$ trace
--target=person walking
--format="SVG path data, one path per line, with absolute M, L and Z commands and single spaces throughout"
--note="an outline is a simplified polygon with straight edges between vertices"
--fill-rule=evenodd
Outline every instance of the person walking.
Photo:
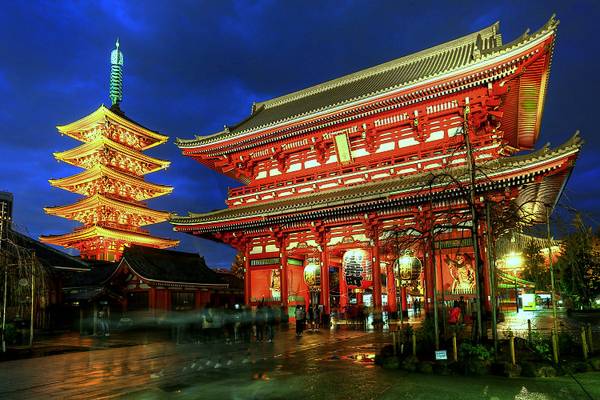
M 296 323 L 296 333 L 297 337 L 303 336 L 302 335 L 303 331 L 304 327 L 303 327 L 305 315 L 303 310 L 303 306 L 297 306 L 295 313 Z
M 315 330 L 319 330 L 320 329 L 321 321 L 321 305 L 315 305 L 314 308 L 313 315 L 314 313 L 314 318 Z
M 99 336 L 110 336 L 109 329 L 109 327 L 107 317 L 107 312 L 103 309 L 102 309 L 98 312 L 97 319 L 98 317 L 99 332 Z
M 449 318 L 448 322 L 451 326 L 455 326 L 460 323 L 461 315 L 461 309 L 460 309 L 458 301 L 455 300 L 452 307 L 449 312 Z
M 314 309 L 312 305 L 309 305 L 308 308 L 307 312 L 308 322 L 308 329 L 312 332 L 314 329 Z
M 275 317 L 274 312 L 271 306 L 267 306 L 266 309 L 265 314 L 266 322 L 265 320 L 266 325 L 266 329 L 267 339 L 268 342 L 272 342 L 274 338 L 275 322 Z
M 257 334 L 256 332 L 257 341 L 261 342 L 264 340 L 264 336 L 266 325 L 266 320 L 267 318 L 266 313 L 266 309 L 264 305 L 265 304 L 260 304 L 258 307 L 256 314 L 256 328 Z

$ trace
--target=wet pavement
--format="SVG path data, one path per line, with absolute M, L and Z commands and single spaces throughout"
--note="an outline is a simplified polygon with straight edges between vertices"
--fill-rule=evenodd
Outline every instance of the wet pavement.
M 374 365 L 372 356 L 390 340 L 389 334 L 348 330 L 307 332 L 298 340 L 291 329 L 277 334 L 274 343 L 253 343 L 249 346 L 238 344 L 192 344 L 178 345 L 167 342 L 156 342 L 143 345 L 120 347 L 5 362 L 0 363 L 0 398 L 13 399 L 61 398 L 78 399 L 120 398 L 133 399 L 390 399 L 519 399 L 590 399 L 572 377 L 537 379 L 510 379 L 498 377 L 473 378 L 452 376 L 439 376 L 384 370 Z M 600 373 L 577 374 L 578 381 L 595 398 L 600 398 Z

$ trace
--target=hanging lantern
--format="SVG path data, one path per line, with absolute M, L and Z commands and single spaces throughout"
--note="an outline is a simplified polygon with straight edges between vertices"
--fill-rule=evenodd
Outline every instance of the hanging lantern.
M 320 274 L 321 276 L 320 259 L 318 258 L 309 258 L 306 260 L 306 264 L 304 268 L 304 280 L 310 290 L 320 290 Z
M 372 275 L 372 264 L 368 250 L 360 249 L 352 249 L 345 252 L 343 257 L 342 264 L 343 273 L 346 283 L 349 288 L 359 287 L 360 288 L 366 288 L 371 286 L 373 278 Z
M 401 286 L 407 285 L 417 280 L 421 274 L 422 264 L 420 260 L 412 255 L 410 252 L 406 252 L 405 254 L 395 260 L 393 267 L 393 272 L 396 280 L 399 281 Z

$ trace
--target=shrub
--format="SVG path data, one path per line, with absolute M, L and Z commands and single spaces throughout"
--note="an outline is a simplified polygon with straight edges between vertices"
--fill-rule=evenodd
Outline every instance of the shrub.
M 491 361 L 492 357 L 492 353 L 484 346 L 480 344 L 472 344 L 468 342 L 463 342 L 459 348 L 459 357 L 466 361 L 476 361 L 474 360 L 483 361 Z
M 418 349 L 423 353 L 428 352 L 435 348 L 435 337 L 434 322 L 433 317 L 427 316 L 426 317 L 420 327 L 416 331 Z M 412 335 L 412 329 L 411 332 Z
M 544 360 L 551 361 L 552 357 L 551 337 L 545 336 L 542 334 L 535 331 L 531 333 L 531 348 L 540 358 Z

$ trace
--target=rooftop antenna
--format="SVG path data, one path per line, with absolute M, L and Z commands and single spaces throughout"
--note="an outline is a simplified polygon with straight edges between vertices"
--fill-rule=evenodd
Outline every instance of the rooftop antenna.
M 111 53 L 111 63 L 110 86 L 110 97 L 112 105 L 111 108 L 119 110 L 120 108 L 120 103 L 123 97 L 123 74 L 122 70 L 124 61 L 123 54 L 119 49 L 120 45 L 117 37 L 116 43 L 116 47 Z

